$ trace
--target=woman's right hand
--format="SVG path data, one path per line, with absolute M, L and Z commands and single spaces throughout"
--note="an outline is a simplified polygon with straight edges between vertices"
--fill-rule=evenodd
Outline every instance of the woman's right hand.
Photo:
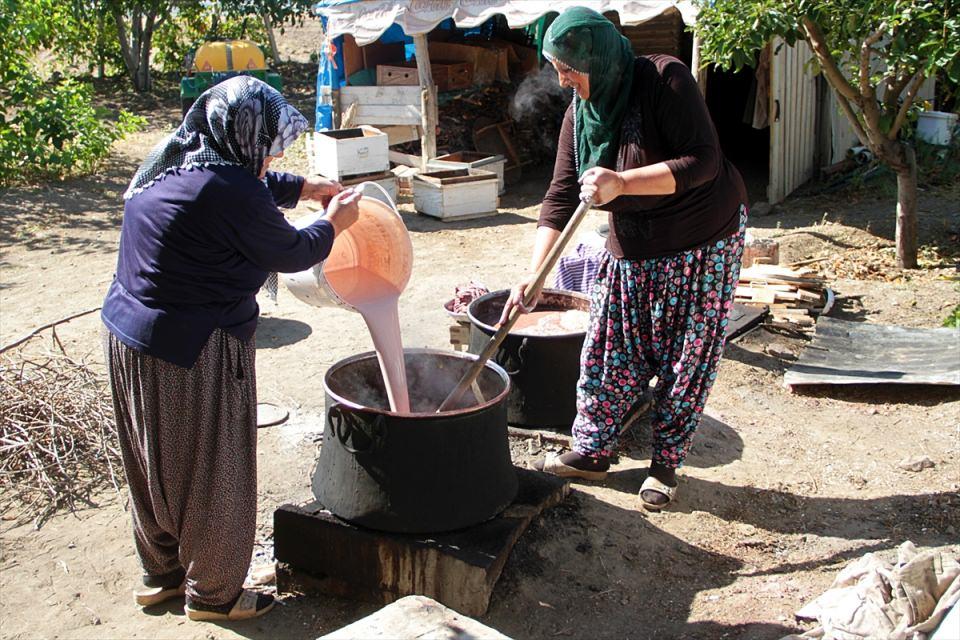
M 529 306 L 524 306 L 523 301 L 529 288 L 532 286 L 535 276 L 531 275 L 513 287 L 503 309 L 498 325 L 501 325 L 506 322 L 513 308 L 519 308 L 520 313 L 528 313 L 533 311 L 539 302 L 541 290 L 537 291 Z
M 359 211 L 358 205 L 361 194 L 357 189 L 348 188 L 343 190 L 333 197 L 329 205 L 323 218 L 329 221 L 334 228 L 335 235 L 337 235 L 350 226 L 358 219 Z

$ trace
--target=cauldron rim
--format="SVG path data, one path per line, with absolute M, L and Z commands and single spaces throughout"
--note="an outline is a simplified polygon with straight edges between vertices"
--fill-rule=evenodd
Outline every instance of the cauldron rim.
M 477 318 L 474 312 L 475 306 L 495 298 L 509 296 L 510 290 L 504 289 L 490 292 L 471 301 L 467 309 L 467 315 L 470 322 L 492 335 L 497 332 L 497 327 L 484 323 Z M 555 340 L 568 340 L 572 337 L 585 336 L 587 331 L 573 331 L 566 333 L 543 335 L 535 335 L 511 332 L 507 335 L 550 341 Z M 582 300 L 589 303 L 590 297 L 582 293 L 568 290 L 551 288 L 544 288 L 541 294 L 556 294 Z
M 510 391 L 511 385 L 510 377 L 502 367 L 492 360 L 488 360 L 485 364 L 485 368 L 489 368 L 497 374 L 503 382 L 504 386 L 500 393 L 484 402 L 466 408 L 447 411 L 440 413 L 432 412 L 402 413 L 376 407 L 361 405 L 346 399 L 333 391 L 330 386 L 330 376 L 343 367 L 371 358 L 376 359 L 377 355 L 375 351 L 366 351 L 343 359 L 330 366 L 324 374 L 323 383 L 325 392 L 334 400 L 352 410 L 403 418 L 413 418 L 463 415 L 473 413 L 487 408 L 504 400 Z M 475 354 L 452 352 L 438 349 L 422 348 L 404 348 L 404 354 L 421 355 L 437 355 L 474 361 L 478 358 Z

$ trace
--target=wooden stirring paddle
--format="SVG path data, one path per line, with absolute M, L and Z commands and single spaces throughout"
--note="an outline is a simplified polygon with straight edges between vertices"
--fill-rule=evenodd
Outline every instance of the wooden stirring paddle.
M 445 399 L 437 410 L 438 413 L 448 410 L 459 400 L 465 391 L 473 385 L 488 360 L 496 351 L 510 331 L 521 314 L 520 308 L 516 305 L 510 312 L 507 319 L 490 339 L 482 351 L 473 362 L 456 386 Z M 536 277 L 526 290 L 522 306 L 529 307 L 538 296 L 548 274 L 555 265 L 575 231 L 589 210 L 593 199 L 581 202 L 536 273 Z

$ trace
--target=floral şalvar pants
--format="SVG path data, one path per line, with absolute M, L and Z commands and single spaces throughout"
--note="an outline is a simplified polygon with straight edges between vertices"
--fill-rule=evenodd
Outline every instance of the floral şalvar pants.
M 624 416 L 656 376 L 652 414 L 653 438 L 652 462 L 671 468 L 681 466 L 690 448 L 724 348 L 728 312 L 732 306 L 741 263 L 747 210 L 741 205 L 739 231 L 725 239 L 669 256 L 640 260 L 618 259 L 608 255 L 603 261 L 591 294 L 590 324 L 581 355 L 581 371 L 577 392 L 577 416 L 573 425 L 574 450 L 585 457 L 613 457 Z

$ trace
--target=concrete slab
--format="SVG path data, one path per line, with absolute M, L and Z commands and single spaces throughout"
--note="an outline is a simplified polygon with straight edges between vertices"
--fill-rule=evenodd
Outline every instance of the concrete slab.
M 462 615 L 430 598 L 422 596 L 406 596 L 363 619 L 324 636 L 319 640 L 380 640 L 511 640 L 507 636 L 469 617 Z

